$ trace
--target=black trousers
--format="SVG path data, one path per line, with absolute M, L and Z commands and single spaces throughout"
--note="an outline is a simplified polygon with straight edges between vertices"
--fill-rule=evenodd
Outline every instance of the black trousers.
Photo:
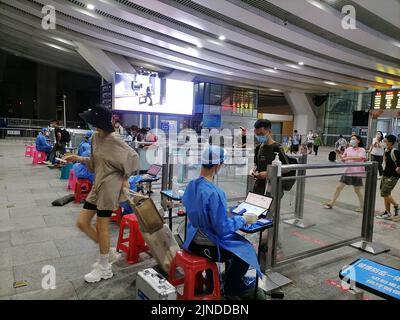
M 318 153 L 319 146 L 318 145 L 314 145 L 313 147 L 315 155 L 319 154 Z
M 50 153 L 48 157 L 48 161 L 50 161 L 53 165 L 55 162 L 56 153 L 58 152 L 62 154 L 66 153 L 65 152 L 65 144 L 63 143 L 56 143 Z
M 211 246 L 199 245 L 193 242 L 189 245 L 189 250 L 197 255 L 208 258 L 212 261 L 217 262 L 225 262 L 225 268 L 224 291 L 225 295 L 230 296 L 240 296 L 247 288 L 244 283 L 243 278 L 247 272 L 249 268 L 249 264 L 239 258 L 234 254 L 220 247 L 220 261 L 218 261 L 218 250 L 216 246 Z M 210 275 L 208 270 L 207 275 L 208 279 Z
M 379 176 L 382 176 L 383 172 L 383 168 L 382 166 L 383 160 L 383 156 L 372 155 L 371 153 L 371 161 L 375 161 L 378 162 L 379 166 L 378 167 Z

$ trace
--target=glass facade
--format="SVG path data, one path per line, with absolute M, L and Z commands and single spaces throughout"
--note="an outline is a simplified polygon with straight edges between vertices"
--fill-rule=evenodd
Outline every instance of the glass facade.
M 324 126 L 324 143 L 327 145 L 333 145 L 337 140 L 339 135 L 341 134 L 346 138 L 350 137 L 353 130 L 354 129 L 352 125 L 353 121 L 353 111 L 362 110 L 369 110 L 371 106 L 372 96 L 371 92 L 362 93 L 358 92 L 352 92 L 350 93 L 333 93 L 329 94 L 325 107 Z

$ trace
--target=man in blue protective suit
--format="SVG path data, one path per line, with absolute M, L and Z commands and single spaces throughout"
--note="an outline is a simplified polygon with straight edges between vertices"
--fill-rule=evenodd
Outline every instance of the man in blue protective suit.
M 247 224 L 254 224 L 257 220 L 257 216 L 250 214 L 228 217 L 227 212 L 227 205 L 226 196 L 223 190 L 214 185 L 213 178 L 218 173 L 226 159 L 225 150 L 217 146 L 207 146 L 202 155 L 202 165 L 200 177 L 190 182 L 187 187 L 183 196 L 183 202 L 188 216 L 187 237 L 183 245 L 185 250 L 217 262 L 225 262 L 224 294 L 228 297 L 244 297 L 255 284 L 254 277 L 244 277 L 251 265 L 255 270 L 262 276 L 255 251 L 251 243 L 236 232 Z
M 35 141 L 36 150 L 41 152 L 45 152 L 47 155 L 47 159 L 52 149 L 52 147 L 47 141 L 48 134 L 49 134 L 47 129 L 45 128 L 43 128 L 41 132 L 40 131 Z
M 89 171 L 89 170 L 86 164 L 77 162 L 73 165 L 72 170 L 74 170 L 75 174 L 78 179 L 88 179 L 93 184 L 95 177 L 95 173 Z M 89 150 L 84 151 L 82 155 L 82 157 L 90 157 L 91 152 L 90 151 L 90 147 Z
M 90 152 L 91 148 L 90 139 L 93 133 L 92 131 L 87 131 L 84 138 L 80 144 L 79 143 L 77 154 L 78 152 L 78 156 L 82 156 L 83 153 L 87 150 L 89 150 Z

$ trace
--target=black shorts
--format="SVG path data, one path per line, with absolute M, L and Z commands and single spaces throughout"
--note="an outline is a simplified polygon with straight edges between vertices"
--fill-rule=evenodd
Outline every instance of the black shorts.
M 362 177 L 352 176 L 347 176 L 345 175 L 341 177 L 340 182 L 341 182 L 347 185 L 351 185 L 355 187 L 361 187 L 363 186 Z
M 90 203 L 86 201 L 85 202 L 83 208 L 89 210 L 93 210 L 97 211 L 97 216 L 99 217 L 106 218 L 110 218 L 112 214 L 112 210 L 98 210 L 96 205 Z
M 298 152 L 299 150 L 299 145 L 292 145 L 292 151 L 294 152 Z

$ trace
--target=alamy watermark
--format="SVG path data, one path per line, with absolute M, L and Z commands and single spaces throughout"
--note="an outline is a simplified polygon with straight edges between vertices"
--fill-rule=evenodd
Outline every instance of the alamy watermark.
M 354 6 L 350 5 L 346 5 L 342 7 L 342 14 L 345 14 L 345 16 L 343 17 L 341 22 L 342 28 L 348 30 L 348 29 L 352 29 L 352 30 L 356 29 L 356 10 Z
M 54 266 L 50 265 L 46 265 L 42 267 L 41 273 L 45 275 L 44 276 L 42 279 L 42 289 L 47 290 L 52 289 L 52 290 L 56 289 L 56 271 Z
M 55 30 L 56 28 L 56 11 L 54 6 L 48 5 L 46 5 L 42 7 L 42 11 L 41 11 L 44 16 L 42 19 L 41 25 L 44 30 Z

